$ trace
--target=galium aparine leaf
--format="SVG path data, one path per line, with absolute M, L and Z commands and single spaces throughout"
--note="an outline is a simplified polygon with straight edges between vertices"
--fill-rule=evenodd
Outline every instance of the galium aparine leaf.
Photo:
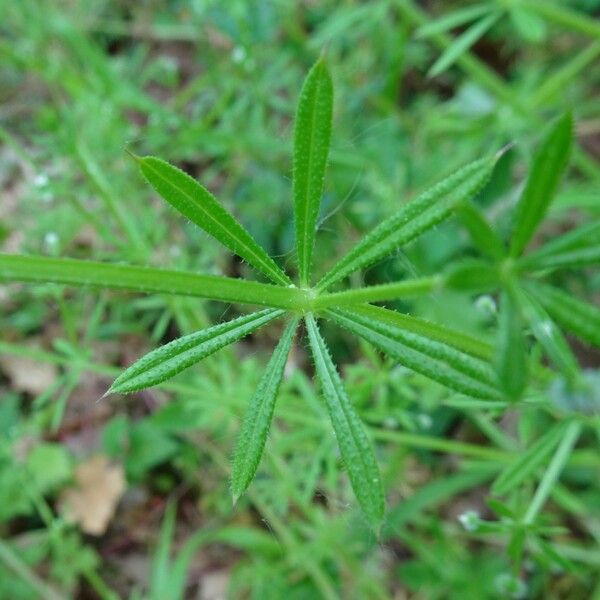
M 573 123 L 570 113 L 566 113 L 556 121 L 545 136 L 535 154 L 529 173 L 525 187 L 517 206 L 515 217 L 515 223 L 510 246 L 510 255 L 515 258 L 522 253 L 544 216 L 548 208 L 568 162 L 571 148 Z
M 136 157 L 142 173 L 159 195 L 182 214 L 234 253 L 242 258 L 277 284 L 288 285 L 292 283 L 290 279 L 251 235 L 217 200 L 211 193 L 193 178 L 178 168 L 156 157 Z
M 600 348 L 600 309 L 593 305 L 582 301 L 563 291 L 553 286 L 542 284 L 538 282 L 528 284 L 527 288 L 550 315 L 554 319 L 563 327 L 588 343 Z
M 442 342 L 433 340 L 429 337 L 402 329 L 350 310 L 331 309 L 325 314 L 349 331 L 363 338 L 384 353 L 394 358 L 408 368 L 461 393 L 478 398 L 489 399 L 496 399 L 500 398 L 494 372 L 488 363 L 460 351 Z
M 401 209 L 378 225 L 333 266 L 317 285 L 317 289 L 321 291 L 344 278 L 356 270 L 363 268 L 382 258 L 399 247 L 413 240 L 448 217 L 458 205 L 471 199 L 485 186 L 491 175 L 498 157 L 489 157 L 474 162 L 464 167 L 405 205 Z
M 282 315 L 286 311 L 275 309 L 265 309 L 179 338 L 147 354 L 124 371 L 114 382 L 107 393 L 127 393 L 141 390 L 158 384 L 168 379 L 220 349 L 244 337 L 269 322 Z
M 528 377 L 526 343 L 524 331 L 524 321 L 521 313 L 521 309 L 511 290 L 507 289 L 502 291 L 500 298 L 500 306 L 496 348 L 495 365 L 499 383 L 502 390 L 509 400 L 514 401 L 520 399 L 526 385 Z
M 299 323 L 299 318 L 294 318 L 287 326 L 270 360 L 247 409 L 239 435 L 232 466 L 231 488 L 234 504 L 244 492 L 252 481 L 260 461 L 263 452 L 271 422 L 278 392 L 293 339 Z
M 313 316 L 309 314 L 305 318 L 311 348 L 317 376 L 320 382 L 338 444 L 355 494 L 366 517 L 376 527 L 381 523 L 384 512 L 384 497 L 382 483 L 373 449 L 360 418 L 355 411 L 345 391 L 342 382 Z
M 297 108 L 295 123 L 293 163 L 293 191 L 297 257 L 301 285 L 309 285 L 316 226 L 320 206 L 331 135 L 332 118 L 333 84 L 323 55 L 312 68 L 304 81 Z

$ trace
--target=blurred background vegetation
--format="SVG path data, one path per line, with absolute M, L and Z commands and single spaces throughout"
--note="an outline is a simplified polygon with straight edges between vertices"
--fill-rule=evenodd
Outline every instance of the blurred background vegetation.
M 468 531 L 469 510 L 495 520 L 486 498 L 490 480 L 548 426 L 538 411 L 508 411 L 501 419 L 492 411 L 461 406 L 452 393 L 332 331 L 328 336 L 343 366 L 348 389 L 375 440 L 388 498 L 387 518 L 379 541 L 366 527 L 355 504 L 300 342 L 291 358 L 263 463 L 249 493 L 233 508 L 228 489 L 229 461 L 241 416 L 279 331 L 273 327 L 246 340 L 242 353 L 227 348 L 161 388 L 99 400 L 117 372 L 152 347 L 233 314 L 237 308 L 190 299 L 66 289 L 52 284 L 0 288 L 0 598 L 144 598 L 369 599 L 600 598 L 600 463 L 597 434 L 583 437 L 544 513 L 548 525 L 561 528 L 551 542 L 528 547 L 527 560 L 516 569 L 507 552 L 508 530 L 482 535 Z M 545 124 L 568 108 L 574 111 L 577 139 L 569 173 L 540 235 L 547 238 L 600 214 L 600 0 L 375 1 L 175 0 L 22 0 L 0 4 L 0 250 L 154 265 L 234 276 L 253 274 L 160 202 L 124 152 L 126 146 L 176 163 L 216 193 L 269 251 L 292 270 L 291 142 L 294 107 L 304 74 L 325 46 L 336 87 L 332 149 L 315 263 L 328 267 L 361 235 L 420 190 L 477 157 L 512 143 L 479 203 L 501 231 L 520 190 L 529 160 Z M 450 260 L 469 253 L 467 236 L 452 221 L 360 276 L 369 284 L 434 273 Z M 494 324 L 493 299 L 446 292 L 395 307 L 486 337 Z M 558 284 L 592 299 L 600 294 L 600 272 L 556 275 Z M 574 346 L 584 367 L 599 367 L 598 352 Z M 535 472 L 512 492 L 527 501 L 536 482 Z

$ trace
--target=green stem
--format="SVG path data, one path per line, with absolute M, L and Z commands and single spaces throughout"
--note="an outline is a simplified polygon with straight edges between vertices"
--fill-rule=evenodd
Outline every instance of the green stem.
M 84 287 L 118 289 L 149 293 L 161 293 L 175 295 L 191 296 L 208 299 L 281 308 L 302 312 L 307 306 L 307 292 L 297 288 L 278 286 L 240 279 L 196 274 L 191 272 L 164 270 L 130 265 L 105 263 L 64 258 L 54 258 L 39 256 L 10 255 L 0 253 L 0 282 L 22 282 L 55 283 Z
M 523 523 L 527 525 L 533 523 L 539 512 L 550 494 L 569 458 L 572 450 L 581 432 L 581 423 L 574 421 L 569 424 L 564 436 L 538 487 L 523 519 Z
M 43 581 L 21 559 L 6 542 L 0 539 L 0 561 L 24 581 L 28 583 L 32 589 L 36 592 L 39 597 L 45 600 L 65 600 L 64 596 L 57 593 Z
M 423 295 L 441 287 L 444 279 L 440 276 L 434 276 L 379 285 L 347 290 L 340 292 L 320 294 L 312 302 L 313 309 L 318 311 L 335 306 L 376 302 Z
M 83 168 L 93 184 L 111 215 L 131 243 L 134 247 L 140 258 L 144 258 L 147 254 L 147 247 L 137 228 L 133 217 L 129 215 L 123 204 L 116 198 L 113 190 L 109 182 L 87 148 L 81 142 L 76 144 L 75 152 Z

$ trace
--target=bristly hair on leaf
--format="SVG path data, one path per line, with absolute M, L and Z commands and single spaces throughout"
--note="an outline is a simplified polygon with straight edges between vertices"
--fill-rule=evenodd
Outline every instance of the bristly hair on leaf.
M 277 395 L 295 333 L 300 319 L 296 316 L 288 324 L 278 344 L 250 402 L 239 435 L 232 466 L 231 487 L 232 498 L 234 505 L 253 479 L 262 455 L 273 414 Z
M 295 122 L 293 162 L 293 191 L 297 258 L 300 282 L 304 286 L 309 286 L 316 226 L 320 206 L 331 136 L 333 93 L 333 83 L 323 54 L 307 75 L 299 99 Z

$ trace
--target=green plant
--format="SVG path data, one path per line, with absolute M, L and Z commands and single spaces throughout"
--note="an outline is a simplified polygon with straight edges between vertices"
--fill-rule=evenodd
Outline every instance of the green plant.
M 173 271 L 69 259 L 0 255 L 0 279 L 7 281 L 51 281 L 66 284 L 185 295 L 229 302 L 259 305 L 267 308 L 180 338 L 147 354 L 119 375 L 107 393 L 129 393 L 158 384 L 270 322 L 285 316 L 288 323 L 246 412 L 234 458 L 231 490 L 235 502 L 252 480 L 263 451 L 287 357 L 298 325 L 304 319 L 315 368 L 344 463 L 359 504 L 372 526 L 378 527 L 384 515 L 384 492 L 372 444 L 348 396 L 317 323 L 317 317 L 332 321 L 411 369 L 459 393 L 503 407 L 522 399 L 529 382 L 526 365 L 529 361 L 521 326 L 523 318 L 549 357 L 561 368 L 571 389 L 586 383 L 551 316 L 581 338 L 596 344 L 600 335 L 600 310 L 540 285 L 538 279 L 553 270 L 597 263 L 600 245 L 597 225 L 573 231 L 524 257 L 520 255 L 543 218 L 567 162 L 572 126 L 569 115 L 559 120 L 542 143 L 515 214 L 513 238 L 508 247 L 471 202 L 489 181 L 501 152 L 474 162 L 457 171 L 389 216 L 332 266 L 314 285 L 312 257 L 331 134 L 333 85 L 323 56 L 308 74 L 301 93 L 295 122 L 293 188 L 298 279 L 297 285 L 211 193 L 184 172 L 158 158 L 134 156 L 144 176 L 165 201 L 274 283 L 267 283 Z M 470 233 L 474 244 L 488 258 L 460 261 L 436 276 L 331 292 L 328 288 L 420 237 L 456 212 Z M 477 292 L 494 290 L 502 288 L 497 350 L 495 357 L 489 345 L 462 332 L 422 319 L 366 303 L 397 300 L 446 288 Z

